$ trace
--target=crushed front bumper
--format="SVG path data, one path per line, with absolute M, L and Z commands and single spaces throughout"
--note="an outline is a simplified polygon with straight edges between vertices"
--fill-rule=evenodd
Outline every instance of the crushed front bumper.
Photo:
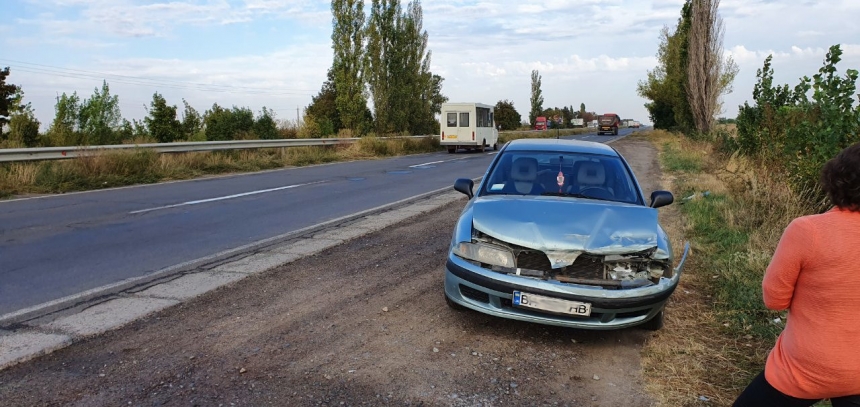
M 656 284 L 644 287 L 614 290 L 598 287 L 557 282 L 504 274 L 485 269 L 450 253 L 446 266 L 445 283 L 445 295 L 452 301 L 465 307 L 484 313 L 500 317 L 537 323 L 583 329 L 602 330 L 618 329 L 643 324 L 662 311 L 667 300 L 677 287 L 689 248 L 687 244 L 683 257 L 675 269 L 672 278 L 663 278 Z M 513 291 L 518 291 L 591 304 L 591 315 L 587 317 L 559 315 L 515 307 L 512 303 Z

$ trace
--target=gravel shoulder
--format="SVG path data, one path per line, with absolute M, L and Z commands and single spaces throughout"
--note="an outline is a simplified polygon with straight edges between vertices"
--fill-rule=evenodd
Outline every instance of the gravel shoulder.
M 0 372 L 0 399 L 22 406 L 162 405 L 241 406 L 282 405 L 520 405 L 651 406 L 654 402 L 644 394 L 639 351 L 651 333 L 635 329 L 605 332 L 583 331 L 499 319 L 472 312 L 454 312 L 445 305 L 442 288 L 444 261 L 454 223 L 466 198 L 444 208 L 243 280 L 118 329 Z M 660 184 L 655 148 L 647 140 L 631 137 L 611 144 L 626 157 L 642 183 L 646 195 Z

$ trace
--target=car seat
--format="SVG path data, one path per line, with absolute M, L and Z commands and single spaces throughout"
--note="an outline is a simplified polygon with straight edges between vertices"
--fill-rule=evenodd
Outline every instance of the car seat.
M 510 173 L 510 179 L 512 186 L 512 193 L 525 194 L 535 194 L 534 190 L 536 185 L 538 164 L 537 159 L 530 157 L 519 157 L 513 161 Z
M 576 183 L 578 187 L 577 193 L 596 198 L 605 199 L 614 199 L 614 193 L 611 188 L 607 187 L 606 182 L 606 170 L 602 162 L 596 161 L 582 161 L 576 163 Z

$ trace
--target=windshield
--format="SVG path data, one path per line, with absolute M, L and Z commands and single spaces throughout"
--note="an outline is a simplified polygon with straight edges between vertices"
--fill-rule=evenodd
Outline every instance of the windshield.
M 616 120 L 616 116 L 600 116 L 599 119 L 600 123 L 607 124 L 611 124 Z
M 546 195 L 614 201 L 637 204 L 641 202 L 633 180 L 623 163 L 618 157 L 564 152 L 530 151 L 512 151 L 503 153 L 489 174 L 481 195 Z

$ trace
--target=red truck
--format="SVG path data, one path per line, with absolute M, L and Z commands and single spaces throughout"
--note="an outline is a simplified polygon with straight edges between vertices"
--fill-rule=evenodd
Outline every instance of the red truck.
M 540 116 L 535 118 L 535 130 L 547 130 L 547 121 L 546 117 Z
M 620 118 L 617 114 L 613 113 L 607 113 L 598 116 L 598 136 L 606 133 L 610 133 L 614 135 L 618 135 L 618 129 L 621 122 Z

